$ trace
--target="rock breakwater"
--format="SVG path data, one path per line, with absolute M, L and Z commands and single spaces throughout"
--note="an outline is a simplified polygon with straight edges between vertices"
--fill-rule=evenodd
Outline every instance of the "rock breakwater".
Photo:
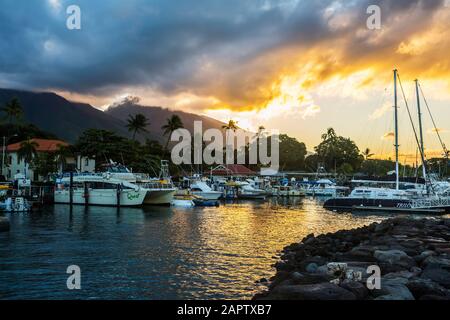
M 433 219 L 394 218 L 352 230 L 346 230 L 315 236 L 311 234 L 304 238 L 301 243 L 294 243 L 284 249 L 280 261 L 275 264 L 277 272 L 268 283 L 268 290 L 257 294 L 254 299 L 338 300 L 450 300 L 450 219 L 441 218 Z

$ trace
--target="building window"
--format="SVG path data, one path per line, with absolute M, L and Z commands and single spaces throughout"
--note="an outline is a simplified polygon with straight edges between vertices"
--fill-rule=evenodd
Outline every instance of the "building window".
M 85 167 L 89 166 L 89 158 L 85 158 Z

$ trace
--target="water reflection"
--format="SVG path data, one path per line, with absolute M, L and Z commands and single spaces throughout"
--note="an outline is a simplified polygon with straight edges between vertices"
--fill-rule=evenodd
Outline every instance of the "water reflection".
M 218 208 L 203 208 L 183 209 L 156 207 L 114 209 L 98 207 L 74 207 L 72 212 L 64 205 L 51 207 L 41 213 L 11 215 L 11 232 L 0 234 L 0 297 L 11 299 L 24 298 L 33 299 L 187 299 L 250 298 L 258 288 L 254 282 L 263 277 L 270 277 L 275 273 L 271 266 L 283 247 L 302 238 L 309 233 L 323 233 L 352 228 L 384 219 L 387 215 L 354 215 L 347 213 L 335 213 L 324 210 L 316 200 L 296 198 L 280 198 L 267 201 L 248 201 L 230 202 Z M 72 264 L 80 265 L 82 272 L 82 290 L 75 292 L 66 290 L 66 267 Z

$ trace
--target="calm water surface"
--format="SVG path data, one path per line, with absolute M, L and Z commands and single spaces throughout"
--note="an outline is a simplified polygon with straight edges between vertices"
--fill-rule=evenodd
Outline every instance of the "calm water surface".
M 12 230 L 8 233 L 0 233 L 0 299 L 247 299 L 262 288 L 254 282 L 260 278 L 274 276 L 275 270 L 271 267 L 282 249 L 288 244 L 299 241 L 309 233 L 318 234 L 357 227 L 387 218 L 387 215 L 375 215 L 326 212 L 317 200 L 309 199 L 280 200 L 273 199 L 266 202 L 249 201 L 223 204 L 220 208 L 205 208 L 183 209 L 152 207 L 137 209 L 91 207 L 86 210 L 82 207 L 74 207 L 71 214 L 68 206 L 60 205 L 48 208 L 41 213 L 9 215 Z M 79 265 L 82 275 L 82 291 L 69 291 L 66 287 L 68 265 Z

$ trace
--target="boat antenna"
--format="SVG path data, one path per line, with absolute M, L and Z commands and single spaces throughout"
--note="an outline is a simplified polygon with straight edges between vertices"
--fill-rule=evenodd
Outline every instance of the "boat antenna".
M 394 109 L 395 131 L 395 152 L 396 164 L 395 168 L 396 176 L 396 190 L 399 190 L 399 149 L 398 128 L 398 111 L 397 90 L 397 82 L 398 70 L 394 68 Z

